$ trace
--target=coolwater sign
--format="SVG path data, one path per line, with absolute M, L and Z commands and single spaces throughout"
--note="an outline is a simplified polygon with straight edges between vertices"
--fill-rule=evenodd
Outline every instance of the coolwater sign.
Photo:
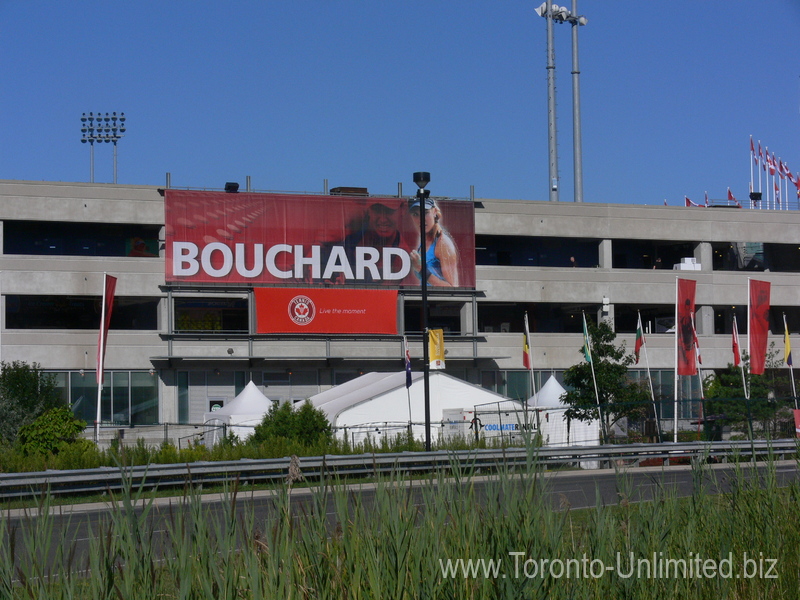
M 397 334 L 397 290 L 356 290 L 329 288 L 323 289 L 301 288 L 255 288 L 257 333 L 326 333 Z
M 262 285 L 295 283 L 310 286 L 374 285 L 402 287 L 419 285 L 419 210 L 404 199 L 389 197 L 354 197 L 212 192 L 165 190 L 166 236 L 166 282 L 225 283 Z M 429 285 L 475 288 L 474 207 L 469 201 L 436 201 L 429 209 Z

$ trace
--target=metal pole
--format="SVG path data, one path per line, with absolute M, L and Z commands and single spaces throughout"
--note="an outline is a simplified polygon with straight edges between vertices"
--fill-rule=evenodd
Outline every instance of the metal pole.
M 555 87 L 555 67 L 553 35 L 552 0 L 547 0 L 546 7 L 547 45 L 547 71 L 548 93 L 548 133 L 549 155 L 549 182 L 550 188 L 549 201 L 558 201 L 558 172 L 556 114 Z
M 578 203 L 583 201 L 582 157 L 581 134 L 580 103 L 579 78 L 578 35 L 579 22 L 577 18 L 577 0 L 572 0 L 572 65 L 573 117 L 573 148 L 574 170 L 574 202 Z
M 424 398 L 425 433 L 425 448 L 427 452 L 431 452 L 431 426 L 430 403 L 429 362 L 429 341 L 428 318 L 427 289 L 427 244 L 425 226 L 425 190 L 419 189 L 416 196 L 420 199 L 420 225 L 421 241 L 420 245 L 421 251 L 420 264 L 422 308 L 422 319 L 423 363 Z
M 117 142 L 115 139 L 113 142 L 113 183 L 117 185 Z
M 94 183 L 94 151 L 93 147 L 94 143 L 94 140 L 90 140 L 90 183 Z

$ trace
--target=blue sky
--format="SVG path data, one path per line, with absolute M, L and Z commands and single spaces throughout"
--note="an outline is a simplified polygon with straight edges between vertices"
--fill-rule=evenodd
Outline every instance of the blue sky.
M 430 170 L 432 194 L 465 198 L 474 184 L 476 197 L 548 200 L 546 22 L 533 11 L 540 1 L 494 0 L 384 2 L 379 0 L 86 1 L 0 0 L 0 179 L 89 181 L 89 146 L 80 143 L 80 116 L 84 111 L 126 112 L 128 131 L 119 144 L 119 183 L 163 185 L 168 171 L 175 187 L 221 188 L 227 180 L 243 183 L 248 175 L 258 190 L 322 191 L 325 178 L 331 186 L 363 186 L 375 193 L 413 192 L 412 172 Z M 800 0 L 615 1 L 579 0 L 579 10 L 590 22 L 579 30 L 585 202 L 682 205 L 684 196 L 724 198 L 729 185 L 739 199 L 748 195 L 750 134 L 800 172 Z M 561 201 L 572 201 L 571 26 L 555 25 Z M 112 145 L 95 148 L 95 181 L 112 182 Z

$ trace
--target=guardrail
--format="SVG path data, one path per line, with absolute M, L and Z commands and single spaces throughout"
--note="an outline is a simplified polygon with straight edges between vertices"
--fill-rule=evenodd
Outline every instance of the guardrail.
M 469 472 L 483 472 L 506 468 L 527 467 L 532 460 L 544 466 L 586 465 L 609 466 L 620 460 L 627 465 L 639 465 L 643 462 L 661 464 L 688 459 L 726 459 L 732 456 L 742 460 L 771 456 L 782 458 L 798 455 L 797 440 L 635 444 L 596 446 L 544 447 L 531 450 L 516 447 L 507 449 L 394 453 L 390 454 L 334 455 L 299 458 L 300 468 L 305 479 L 314 480 L 326 477 L 369 477 L 394 473 L 415 474 L 452 471 L 460 467 Z M 287 479 L 290 461 L 289 457 L 278 459 L 243 459 L 236 461 L 204 462 L 126 467 L 104 467 L 93 469 L 0 474 L 0 499 L 5 500 L 36 496 L 46 491 L 56 495 L 97 493 L 120 490 L 130 482 L 137 488 L 177 488 L 207 484 L 217 484 L 234 479 L 254 483 L 279 483 Z

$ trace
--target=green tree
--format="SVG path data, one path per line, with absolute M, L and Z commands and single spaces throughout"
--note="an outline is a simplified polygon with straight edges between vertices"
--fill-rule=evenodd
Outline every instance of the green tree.
M 55 408 L 51 408 L 31 422 L 20 428 L 16 442 L 17 447 L 26 455 L 35 454 L 56 454 L 66 446 L 75 442 L 86 427 L 86 423 L 76 417 L 68 407 L 62 406 Z
M 747 382 L 749 395 L 746 399 L 743 383 L 742 368 L 729 363 L 726 369 L 717 371 L 706 379 L 704 414 L 707 425 L 707 435 L 718 440 L 722 426 L 740 427 L 747 432 L 753 422 L 760 422 L 765 430 L 774 428 L 776 419 L 782 407 L 793 407 L 791 397 L 791 385 L 782 368 L 782 361 L 772 343 L 767 354 L 765 374 L 761 375 L 752 375 L 749 371 L 749 357 L 745 354 L 743 358 L 744 378 Z M 792 415 L 788 414 L 783 416 L 787 419 Z
M 568 418 L 583 421 L 599 420 L 601 410 L 606 434 L 609 430 L 612 424 L 624 417 L 641 418 L 652 414 L 652 404 L 648 387 L 644 384 L 632 381 L 628 376 L 628 367 L 635 362 L 634 355 L 626 353 L 624 343 L 618 346 L 614 344 L 616 335 L 608 323 L 602 322 L 596 325 L 588 320 L 588 330 L 591 343 L 591 353 L 592 363 L 586 362 L 583 345 L 579 351 L 583 360 L 564 371 L 564 381 L 569 391 L 564 394 L 563 400 L 571 406 L 565 413 Z M 595 378 L 597 383 L 597 395 L 595 391 Z M 594 369 L 594 379 L 592 373 L 592 365 Z
M 18 360 L 11 363 L 0 362 L 0 442 L 13 443 L 16 439 L 20 428 L 32 422 L 39 416 L 49 409 L 67 405 L 60 396 L 56 389 L 55 379 L 50 375 L 45 374 L 37 363 L 29 364 Z
M 332 428 L 324 412 L 314 407 L 307 399 L 300 408 L 295 410 L 291 403 L 280 404 L 275 400 L 260 424 L 255 429 L 250 441 L 257 443 L 280 437 L 301 442 L 305 445 L 311 445 L 319 441 L 329 441 L 332 437 Z

